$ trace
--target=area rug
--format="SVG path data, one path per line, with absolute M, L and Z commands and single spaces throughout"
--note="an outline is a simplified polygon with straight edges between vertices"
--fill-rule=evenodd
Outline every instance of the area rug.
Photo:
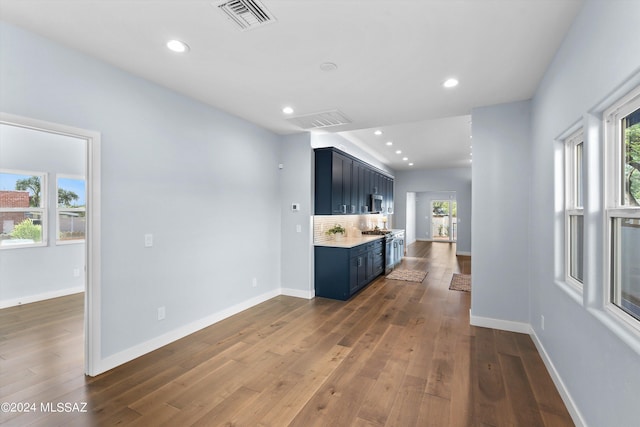
M 387 279 L 396 280 L 408 281 L 415 282 L 422 282 L 425 278 L 428 272 L 416 270 L 394 270 L 393 272 L 386 276 Z
M 449 289 L 458 291 L 471 292 L 471 275 L 465 274 L 453 274 L 453 276 L 450 284 Z

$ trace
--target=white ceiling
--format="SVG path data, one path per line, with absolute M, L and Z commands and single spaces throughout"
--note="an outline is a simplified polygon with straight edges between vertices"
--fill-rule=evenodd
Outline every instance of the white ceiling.
M 329 128 L 364 147 L 394 170 L 408 169 L 410 161 L 417 168 L 470 166 L 470 112 L 473 107 L 530 99 L 583 1 L 579 0 L 261 0 L 277 21 L 242 33 L 216 6 L 222 1 L 180 0 L 0 0 L 0 18 L 42 35 L 281 134 L 296 133 L 302 130 L 288 121 L 281 109 L 287 105 L 294 107 L 294 116 L 338 109 L 353 123 Z M 177 38 L 191 46 L 188 54 L 176 54 L 165 49 L 166 40 Z M 442 82 L 453 75 L 461 81 L 457 88 L 443 89 Z M 404 161 L 383 143 L 391 140 L 410 160 Z M 327 61 L 337 64 L 337 70 L 323 71 L 319 66 Z M 372 135 L 374 128 L 383 130 L 383 136 Z

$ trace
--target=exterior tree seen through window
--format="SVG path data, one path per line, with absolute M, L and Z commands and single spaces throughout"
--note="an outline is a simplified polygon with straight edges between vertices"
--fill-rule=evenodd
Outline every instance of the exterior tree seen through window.
M 630 206 L 640 206 L 640 109 L 624 118 L 623 124 L 625 143 L 625 150 L 624 187 L 624 204 Z

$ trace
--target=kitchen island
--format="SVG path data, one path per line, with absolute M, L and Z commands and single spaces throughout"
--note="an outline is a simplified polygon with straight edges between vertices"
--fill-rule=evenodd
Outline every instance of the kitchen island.
M 333 240 L 315 244 L 314 250 L 315 258 L 315 296 L 342 300 L 346 300 L 363 288 L 384 272 L 385 268 L 385 248 L 383 235 L 364 235 L 340 240 Z

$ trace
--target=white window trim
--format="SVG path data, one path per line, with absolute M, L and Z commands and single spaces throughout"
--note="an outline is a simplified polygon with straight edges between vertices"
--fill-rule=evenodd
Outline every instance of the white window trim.
M 640 207 L 624 206 L 622 198 L 622 164 L 622 149 L 619 139 L 621 133 L 620 120 L 640 107 L 640 86 L 638 86 L 607 109 L 603 115 L 605 131 L 605 158 L 604 167 L 605 213 L 604 217 L 605 225 L 605 240 L 604 275 L 603 282 L 605 286 L 603 294 L 603 304 L 604 310 L 624 325 L 630 327 L 636 337 L 640 337 L 640 321 L 629 314 L 612 302 L 612 297 L 614 284 L 612 279 L 614 272 L 612 268 L 613 258 L 612 244 L 613 232 L 612 221 L 616 218 L 633 218 L 640 219 Z
M 61 212 L 85 212 L 86 216 L 86 207 L 78 208 L 61 208 L 58 204 L 58 192 L 59 188 L 58 183 L 59 178 L 68 179 L 72 179 L 81 180 L 85 181 L 85 201 L 86 199 L 86 178 L 80 175 L 60 174 L 56 174 L 55 179 L 56 188 L 55 192 L 56 218 L 56 224 L 55 245 L 62 245 L 81 244 L 85 242 L 85 238 L 79 239 L 59 240 L 60 230 L 60 216 L 59 216 Z M 86 229 L 85 231 L 85 237 L 86 235 Z
M 565 283 L 572 287 L 576 291 L 582 293 L 584 283 L 571 276 L 571 229 L 570 218 L 573 216 L 582 216 L 584 221 L 584 207 L 577 204 L 577 184 L 576 175 L 578 170 L 575 157 L 576 147 L 580 144 L 584 144 L 584 132 L 582 127 L 568 136 L 564 141 L 564 156 L 565 160 L 564 171 L 565 186 L 564 193 L 565 198 L 564 203 L 565 212 L 564 227 L 565 231 L 564 242 L 564 259 Z M 584 193 L 585 180 L 582 178 Z M 584 171 L 584 156 L 582 170 Z
M 0 168 L 0 173 L 34 176 L 41 176 L 41 207 L 17 208 L 0 208 L 0 212 L 39 212 L 41 215 L 41 241 L 36 243 L 29 243 L 13 245 L 0 245 L 0 250 L 7 250 L 40 247 L 44 247 L 48 245 L 48 196 L 47 192 L 48 180 L 48 175 L 46 172 L 38 171 L 31 171 L 8 169 Z

